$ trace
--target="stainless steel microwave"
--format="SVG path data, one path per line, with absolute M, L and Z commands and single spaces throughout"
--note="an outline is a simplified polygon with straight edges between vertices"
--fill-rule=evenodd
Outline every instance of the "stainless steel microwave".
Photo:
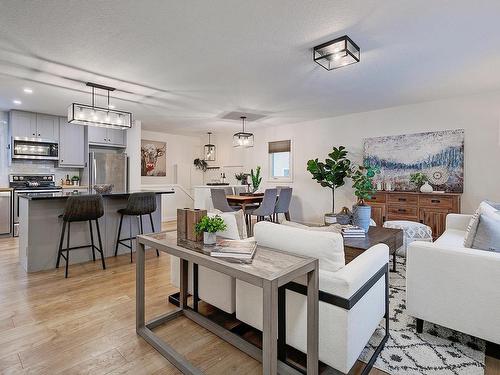
M 43 160 L 58 160 L 58 143 L 52 140 L 47 140 L 39 138 L 35 138 L 13 137 L 12 142 L 12 159 L 20 159 Z

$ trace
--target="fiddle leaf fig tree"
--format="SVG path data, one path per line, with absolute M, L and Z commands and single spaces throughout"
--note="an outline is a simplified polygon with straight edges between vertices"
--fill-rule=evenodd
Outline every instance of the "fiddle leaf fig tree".
M 328 157 L 323 163 L 317 159 L 307 161 L 307 170 L 312 174 L 312 178 L 318 182 L 323 187 L 331 189 L 332 193 L 332 213 L 335 213 L 335 189 L 344 185 L 345 183 L 345 178 L 349 177 L 351 168 L 351 161 L 347 158 L 348 152 L 344 146 L 333 147 L 332 152 L 328 153 Z

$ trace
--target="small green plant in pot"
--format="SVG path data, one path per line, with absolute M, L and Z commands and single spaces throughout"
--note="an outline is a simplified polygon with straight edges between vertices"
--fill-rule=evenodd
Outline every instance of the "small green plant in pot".
M 410 175 L 410 182 L 416 185 L 418 190 L 422 192 L 432 192 L 433 190 L 432 186 L 430 186 L 428 182 L 429 178 L 424 174 L 420 172 L 416 172 L 416 173 Z
M 204 244 L 211 245 L 216 243 L 216 232 L 224 231 L 227 227 L 227 226 L 223 219 L 218 215 L 212 217 L 206 216 L 202 217 L 200 221 L 196 224 L 195 228 L 195 232 L 199 234 L 203 232 Z
M 353 207 L 353 224 L 362 228 L 367 233 L 370 225 L 371 207 L 364 202 L 369 199 L 374 195 L 376 190 L 373 185 L 373 178 L 380 172 L 378 168 L 367 165 L 362 166 L 360 165 L 351 170 L 350 176 L 353 182 L 354 193 L 357 198 L 357 202 Z
M 195 158 L 193 163 L 196 168 L 204 172 L 206 171 L 208 167 L 208 163 L 204 160 L 199 158 Z
M 344 146 L 337 147 L 333 147 L 332 152 L 328 154 L 328 158 L 323 162 L 318 161 L 318 159 L 309 160 L 307 163 L 307 170 L 312 174 L 312 178 L 318 182 L 323 187 L 331 189 L 332 193 L 332 212 L 325 214 L 325 223 L 332 223 L 336 222 L 335 209 L 335 189 L 345 185 L 345 180 L 349 175 L 351 166 L 351 162 L 347 157 L 348 152 Z
M 246 173 L 241 172 L 236 174 L 235 175 L 236 180 L 240 182 L 242 186 L 243 185 L 247 185 L 247 180 L 248 174 Z
M 258 189 L 262 180 L 262 177 L 260 176 L 261 168 L 262 167 L 258 166 L 256 168 L 255 174 L 253 169 L 251 169 L 251 173 L 250 173 L 252 184 L 252 193 L 255 193 Z

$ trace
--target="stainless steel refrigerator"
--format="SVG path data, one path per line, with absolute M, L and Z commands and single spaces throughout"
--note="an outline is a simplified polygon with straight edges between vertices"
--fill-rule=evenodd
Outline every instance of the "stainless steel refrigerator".
M 115 153 L 91 152 L 89 155 L 89 186 L 91 187 L 97 184 L 114 184 L 113 192 L 123 192 L 128 190 L 128 156 L 124 153 Z

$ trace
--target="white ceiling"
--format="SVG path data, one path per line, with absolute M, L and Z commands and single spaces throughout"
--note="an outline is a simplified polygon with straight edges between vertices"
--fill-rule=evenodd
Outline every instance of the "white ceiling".
M 197 0 L 117 0 L 50 0 L 38 1 L 0 0 L 0 110 L 13 108 L 64 115 L 70 102 L 88 102 L 91 98 L 83 82 L 91 81 L 116 87 L 112 102 L 117 108 L 132 111 L 146 129 L 183 133 L 240 129 L 240 122 L 219 119 L 232 110 L 268 115 L 248 127 L 267 126 L 327 117 L 454 96 L 500 89 L 500 1 L 440 0 L 346 0 Z M 326 71 L 312 61 L 311 47 L 347 33 L 361 48 L 361 62 L 335 71 Z M 30 96 L 23 93 L 23 87 L 31 87 L 35 92 Z M 13 105 L 14 98 L 23 101 L 19 106 Z

